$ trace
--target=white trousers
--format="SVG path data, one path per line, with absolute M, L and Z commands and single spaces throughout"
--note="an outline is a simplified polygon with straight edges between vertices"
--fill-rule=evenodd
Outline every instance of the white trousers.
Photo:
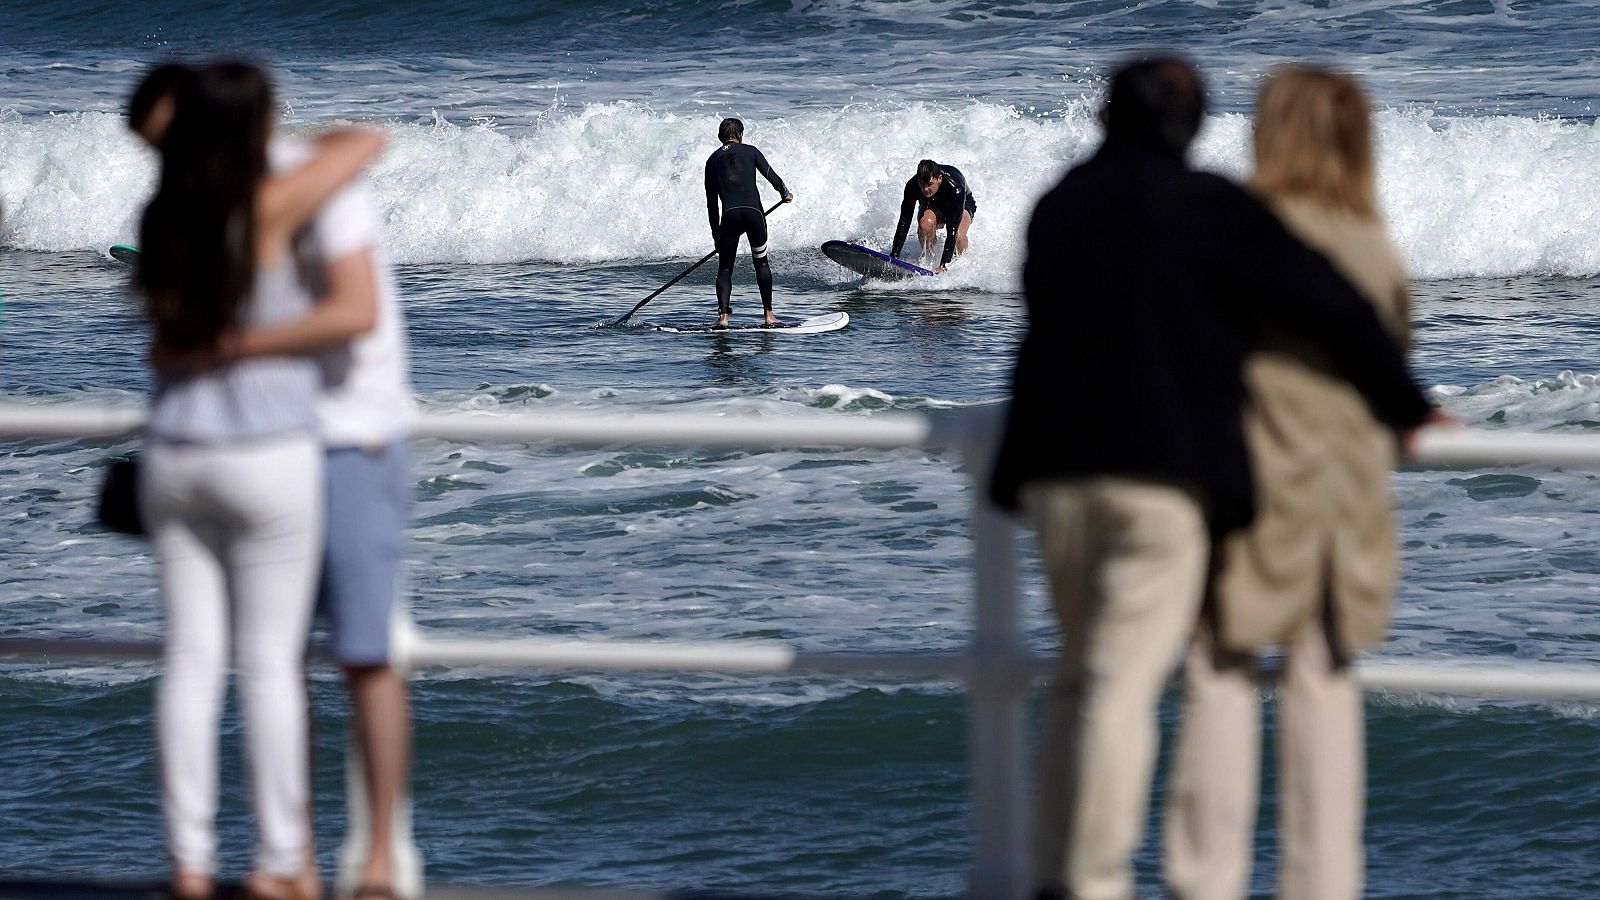
M 178 870 L 214 873 L 218 728 L 231 642 L 243 714 L 257 830 L 255 869 L 277 877 L 293 876 L 305 866 L 310 848 L 307 710 L 303 663 L 322 539 L 323 449 L 312 435 L 219 446 L 152 443 L 146 448 L 141 469 L 141 504 L 158 566 L 166 623 L 165 651 L 157 705 L 162 796 L 170 852 Z
M 1158 740 L 1157 706 L 1165 684 L 1193 631 L 1201 601 L 1210 537 L 1194 495 L 1172 486 L 1112 476 L 1031 484 L 1023 490 L 1023 504 L 1035 525 L 1062 636 L 1062 654 L 1047 695 L 1040 764 L 1035 880 L 1041 891 L 1060 891 L 1073 900 L 1126 900 L 1135 894 L 1131 858 L 1143 833 Z
M 1312 621 L 1287 645 L 1278 706 L 1281 857 L 1278 896 L 1282 900 L 1352 900 L 1361 896 L 1363 880 L 1364 728 L 1361 690 L 1349 668 L 1335 660 L 1323 626 Z M 1258 796 L 1261 726 L 1254 657 L 1217 648 L 1209 629 L 1201 629 L 1185 663 L 1185 706 L 1164 823 L 1165 875 L 1171 895 L 1179 900 L 1234 900 L 1247 896 Z

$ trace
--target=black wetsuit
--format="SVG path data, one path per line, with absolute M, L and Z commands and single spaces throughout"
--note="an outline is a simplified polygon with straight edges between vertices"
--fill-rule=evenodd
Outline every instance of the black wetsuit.
M 731 312 L 732 276 L 739 238 L 747 234 L 764 309 L 770 311 L 772 307 L 772 276 L 767 257 L 767 228 L 755 176 L 758 170 L 782 196 L 788 196 L 788 191 L 757 148 L 737 142 L 728 142 L 708 157 L 705 169 L 705 187 L 709 220 L 719 260 L 716 288 L 719 313 Z
M 898 259 L 912 220 L 914 207 L 918 218 L 926 208 L 932 208 L 947 232 L 940 266 L 948 265 L 953 257 L 956 249 L 956 236 L 962 217 L 963 210 L 975 217 L 977 206 L 962 173 L 953 166 L 941 165 L 942 179 L 939 189 L 931 199 L 923 197 L 921 187 L 915 176 L 906 183 L 900 214 L 891 248 L 891 255 Z

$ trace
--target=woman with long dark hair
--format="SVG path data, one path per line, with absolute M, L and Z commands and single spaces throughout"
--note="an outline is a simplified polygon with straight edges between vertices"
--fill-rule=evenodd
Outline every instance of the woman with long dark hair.
M 306 702 L 301 665 L 319 563 L 323 453 L 316 433 L 315 402 L 321 381 L 314 360 L 303 357 L 230 360 L 227 335 L 245 327 L 303 316 L 313 302 L 292 261 L 291 239 L 326 199 L 381 150 L 381 135 L 358 129 L 322 136 L 310 160 L 290 172 L 271 173 L 266 152 L 275 112 L 271 85 L 263 70 L 246 63 L 224 62 L 196 68 L 173 88 L 172 117 L 159 141 L 162 154 L 160 187 L 144 213 L 135 282 L 145 296 L 154 333 L 154 359 L 211 359 L 204 372 L 157 372 L 141 476 L 141 503 L 159 568 L 166 623 L 166 645 L 157 708 L 163 805 L 177 897 L 209 897 L 216 864 L 214 828 L 217 730 L 230 646 L 240 689 L 258 837 L 249 891 L 263 898 L 317 897 L 321 891 L 310 831 Z

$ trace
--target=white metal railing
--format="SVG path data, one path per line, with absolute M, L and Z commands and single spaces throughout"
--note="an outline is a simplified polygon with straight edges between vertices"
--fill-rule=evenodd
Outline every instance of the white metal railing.
M 1016 583 L 1016 530 L 1011 520 L 989 504 L 982 489 L 974 491 L 975 619 L 972 641 L 964 651 L 943 653 L 813 652 L 776 642 L 636 643 L 533 638 L 456 640 L 405 633 L 396 644 L 397 663 L 408 667 L 462 665 L 555 670 L 855 674 L 952 678 L 964 681 L 969 695 L 974 821 L 974 866 L 968 882 L 973 896 L 1022 898 L 1028 892 L 1025 698 L 1029 687 L 1048 671 L 1048 663 L 1024 644 Z M 497 415 L 466 413 L 416 415 L 410 424 L 414 438 L 551 443 L 579 446 L 628 444 L 712 447 L 944 448 L 962 452 L 967 471 L 986 472 L 999 408 L 984 406 L 935 420 L 904 414 L 794 419 L 673 415 L 603 416 Z M 1368 690 L 1494 698 L 1600 701 L 1600 667 L 1547 664 L 1423 664 L 1366 661 L 1357 670 Z M 1426 432 L 1416 464 L 1455 467 L 1538 464 L 1600 469 L 1600 436 L 1488 432 L 1448 427 Z M 0 438 L 102 439 L 134 436 L 142 423 L 142 411 L 77 404 L 37 405 L 0 404 Z M 158 643 L 46 638 L 0 638 L 0 658 L 152 658 L 160 655 Z

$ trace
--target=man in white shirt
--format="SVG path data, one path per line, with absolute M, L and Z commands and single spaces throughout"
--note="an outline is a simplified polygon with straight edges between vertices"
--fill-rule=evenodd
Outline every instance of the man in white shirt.
M 411 410 L 403 320 L 387 258 L 380 243 L 378 207 L 369 186 L 359 180 L 335 195 L 317 216 L 314 247 L 322 256 L 327 286 L 315 309 L 306 317 L 282 326 L 251 329 L 232 336 L 220 350 L 224 358 L 317 353 L 324 371 L 324 390 L 318 406 L 319 427 L 326 448 L 327 528 L 320 605 L 333 624 L 333 651 L 344 672 L 356 718 L 354 732 L 364 771 L 366 810 L 351 810 L 353 829 L 364 815 L 368 828 L 354 843 L 367 849 L 353 887 L 357 897 L 411 896 L 421 892 L 420 863 L 394 858 L 409 778 L 411 744 L 408 687 L 404 676 L 390 665 L 392 632 L 396 625 L 405 529 L 411 494 L 406 426 Z M 274 165 L 293 165 L 301 150 L 292 140 L 273 145 Z
M 326 539 L 319 605 L 334 623 L 334 653 L 343 670 L 357 720 L 353 732 L 360 755 L 366 808 L 349 810 L 352 829 L 364 820 L 368 827 L 348 845 L 365 851 L 365 859 L 341 869 L 341 891 L 371 898 L 422 895 L 422 873 L 409 833 L 409 774 L 412 742 L 408 684 L 391 663 L 391 636 L 401 617 L 397 601 L 411 488 L 405 426 L 411 407 L 403 320 L 386 254 L 381 246 L 379 209 L 369 186 L 359 178 L 333 196 L 319 212 L 309 246 L 297 239 L 297 250 L 309 249 L 321 271 L 310 273 L 319 302 L 310 314 L 291 323 L 224 334 L 214 354 L 165 361 L 175 367 L 206 367 L 241 357 L 316 354 L 322 364 L 325 385 L 318 407 L 318 424 L 326 449 Z M 187 69 L 177 64 L 154 68 L 142 81 L 129 104 L 129 128 L 154 147 L 159 147 L 173 112 L 173 92 Z M 303 141 L 276 138 L 268 148 L 272 167 L 293 168 L 310 155 Z

